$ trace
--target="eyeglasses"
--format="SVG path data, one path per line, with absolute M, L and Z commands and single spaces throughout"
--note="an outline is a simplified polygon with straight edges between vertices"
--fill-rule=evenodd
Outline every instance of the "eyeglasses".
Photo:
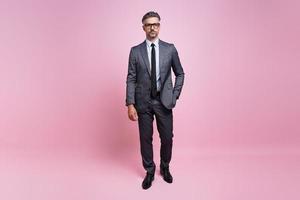
M 149 29 L 149 27 L 150 29 L 152 25 L 156 30 L 160 25 L 160 23 L 155 23 L 151 24 L 147 23 L 148 24 L 144 24 L 145 27 Z

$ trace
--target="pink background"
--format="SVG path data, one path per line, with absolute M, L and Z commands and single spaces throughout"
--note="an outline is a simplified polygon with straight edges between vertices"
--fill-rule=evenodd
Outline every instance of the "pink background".
M 295 0 L 240 1 L 236 0 L 192 1 L 111 1 L 32 0 L 24 1 L 0 1 L 0 187 L 5 192 L 0 192 L 0 199 L 83 199 L 158 198 L 162 197 L 200 199 L 297 199 L 300 180 L 300 102 L 300 13 L 300 2 Z M 184 88 L 174 111 L 174 150 L 172 163 L 175 182 L 168 186 L 158 175 L 147 196 L 140 186 L 144 173 L 140 158 L 137 123 L 128 120 L 125 104 L 125 84 L 129 51 L 131 46 L 141 43 L 145 38 L 141 22 L 142 15 L 151 9 L 162 15 L 160 39 L 176 44 L 186 76 Z M 155 160 L 159 165 L 159 138 L 156 130 L 154 136 Z

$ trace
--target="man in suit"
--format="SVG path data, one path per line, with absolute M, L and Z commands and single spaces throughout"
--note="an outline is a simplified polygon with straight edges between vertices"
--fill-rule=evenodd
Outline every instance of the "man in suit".
M 173 183 L 173 178 L 170 172 L 169 165 L 172 156 L 173 136 L 173 110 L 179 97 L 184 83 L 184 72 L 179 59 L 178 53 L 174 45 L 163 41 L 158 38 L 160 27 L 160 17 L 158 13 L 151 11 L 144 15 L 142 19 L 143 29 L 146 34 L 146 40 L 140 44 L 131 48 L 129 57 L 127 78 L 126 85 L 126 106 L 128 106 L 128 118 L 133 121 L 138 121 L 140 144 L 140 148 L 143 166 L 146 171 L 146 175 L 142 183 L 143 189 L 147 189 L 151 186 L 154 179 L 155 170 L 156 166 L 153 160 L 153 148 L 152 144 L 153 128 L 153 121 L 155 116 L 158 131 L 161 142 L 160 155 L 160 173 L 165 181 L 169 183 Z M 175 85 L 173 87 L 171 70 L 175 75 Z

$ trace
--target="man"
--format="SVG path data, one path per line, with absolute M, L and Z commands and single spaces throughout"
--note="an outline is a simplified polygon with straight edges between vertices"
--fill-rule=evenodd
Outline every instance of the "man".
M 128 106 L 128 118 L 133 121 L 138 121 L 140 140 L 140 147 L 143 166 L 147 173 L 142 184 L 143 189 L 147 189 L 151 186 L 154 179 L 155 170 L 156 166 L 153 160 L 153 148 L 152 144 L 153 128 L 153 121 L 155 115 L 158 130 L 161 142 L 160 155 L 160 173 L 166 182 L 172 183 L 173 179 L 169 169 L 169 164 L 171 160 L 173 139 L 173 114 L 172 110 L 175 106 L 176 102 L 180 95 L 184 81 L 184 72 L 179 59 L 178 53 L 174 45 L 163 41 L 158 38 L 160 27 L 160 17 L 158 13 L 152 11 L 145 14 L 142 19 L 143 29 L 146 34 L 146 40 L 140 44 L 131 48 L 129 57 L 126 94 L 126 106 Z M 174 89 L 173 87 L 171 70 L 176 75 Z

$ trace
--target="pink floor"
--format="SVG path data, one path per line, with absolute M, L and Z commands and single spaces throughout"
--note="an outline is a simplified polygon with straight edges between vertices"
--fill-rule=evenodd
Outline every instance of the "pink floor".
M 190 151 L 176 150 L 173 155 L 171 171 L 175 181 L 171 184 L 164 182 L 158 170 L 151 188 L 146 191 L 140 187 L 144 176 L 144 171 L 141 166 L 138 154 L 126 158 L 122 156 L 108 159 L 103 156 L 93 157 L 54 155 L 23 155 L 10 152 L 9 158 L 1 154 L 0 167 L 0 200 L 11 200 L 20 199 L 25 200 L 72 199 L 83 199 L 87 200 L 98 199 L 173 199 L 238 200 L 251 200 L 266 199 L 275 200 L 280 199 L 285 200 L 300 199 L 300 154 L 283 151 L 262 151 L 258 152 L 246 151 L 209 152 L 204 150 L 198 153 Z M 156 150 L 155 160 L 158 164 L 158 154 Z

